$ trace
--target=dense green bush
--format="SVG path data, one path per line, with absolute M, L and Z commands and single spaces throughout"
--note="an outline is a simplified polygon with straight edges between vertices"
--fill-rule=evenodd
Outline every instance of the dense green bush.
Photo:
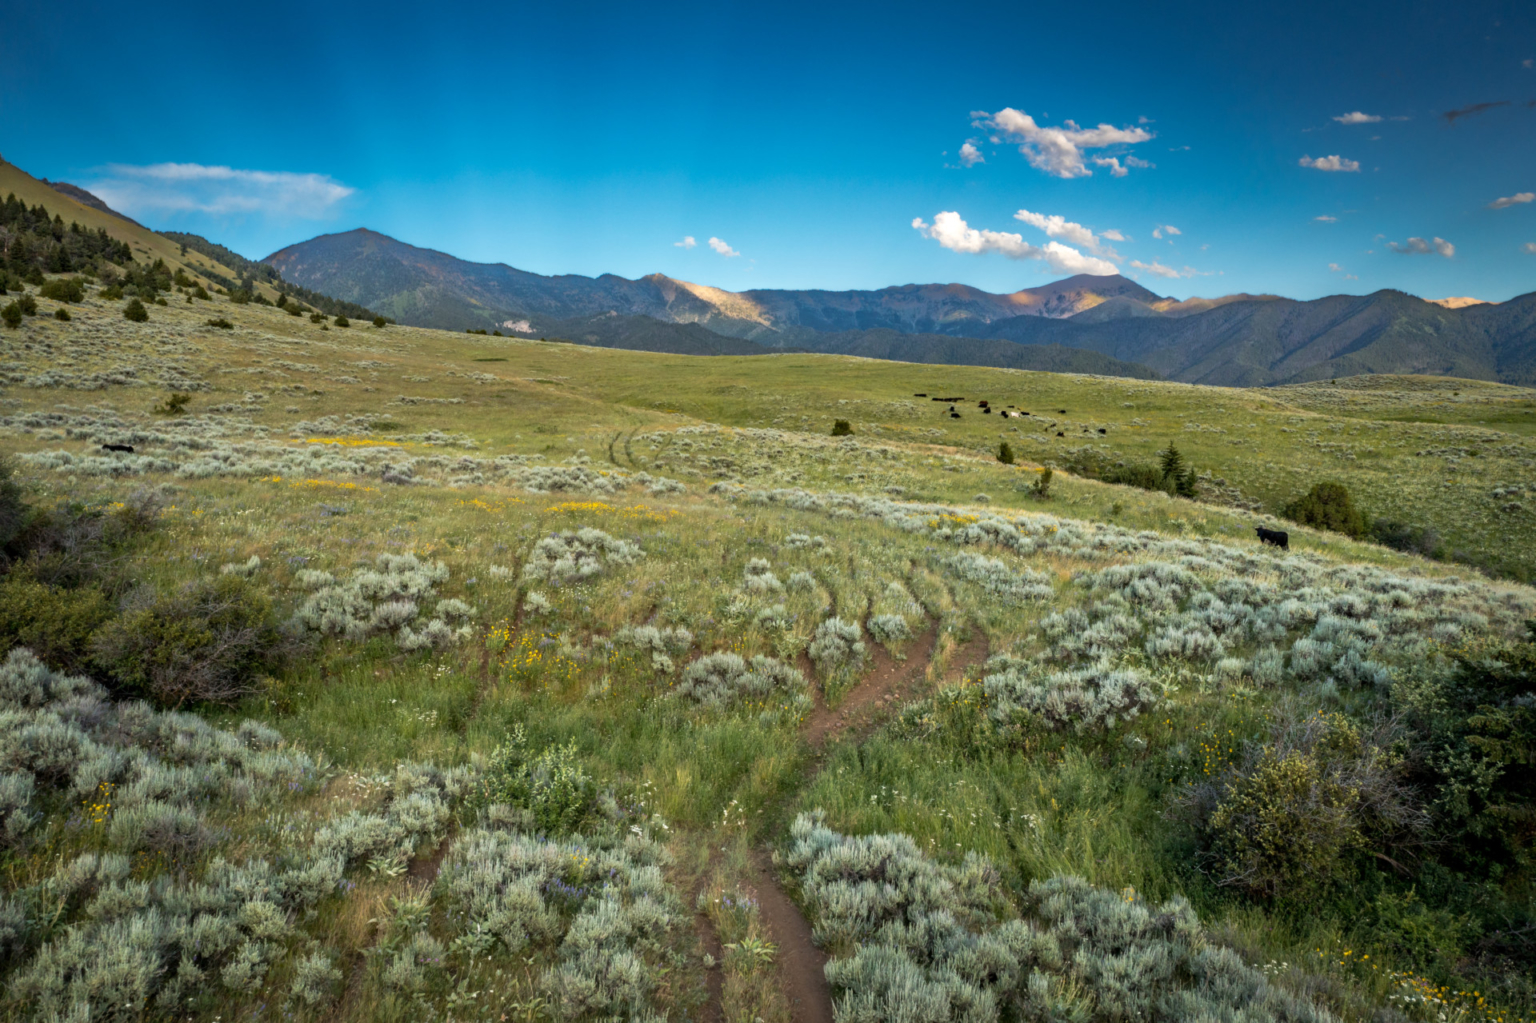
M 831 437 L 852 435 L 853 431 L 850 422 L 844 419 L 838 419 L 834 421 L 831 433 Z
M 1405 783 L 1403 762 L 1388 751 L 1386 734 L 1367 734 L 1343 715 L 1318 713 L 1305 719 L 1280 723 L 1266 742 L 1249 744 L 1241 759 L 1213 780 L 1191 788 L 1183 798 L 1182 809 L 1189 813 L 1204 841 L 1212 875 L 1220 883 L 1264 900 L 1294 900 L 1320 894 L 1354 872 L 1354 854 L 1370 851 L 1394 863 L 1427 838 L 1428 818 Z
M 85 296 L 85 288 L 83 280 L 77 277 L 69 278 L 55 278 L 44 283 L 39 290 L 39 295 L 50 300 L 73 303 L 82 302 Z
M 211 580 L 193 582 L 169 594 L 163 594 L 107 623 L 92 639 L 93 658 L 120 686 L 171 707 L 191 703 L 229 703 L 258 690 L 258 677 L 282 659 L 286 646 L 273 618 L 271 599 L 260 586 L 236 574 L 225 574 Z
M 149 317 L 145 307 L 139 298 L 135 297 L 128 302 L 123 311 L 124 318 L 130 321 L 140 323 L 148 321 Z
M 98 587 L 89 586 L 72 589 L 42 583 L 22 572 L 13 572 L 0 580 L 0 656 L 17 646 L 28 647 L 48 664 L 71 671 L 83 668 L 91 636 L 112 614 L 111 604 Z
M 1393 520 L 1377 519 L 1372 521 L 1369 528 L 1370 538 L 1377 543 L 1397 550 L 1433 558 L 1443 555 L 1443 545 L 1440 535 L 1432 528 L 1414 526 Z
M 1015 456 L 1012 447 L 1005 441 L 1000 444 L 997 456 L 997 460 L 1001 463 L 1010 465 L 1015 464 Z
M 350 321 L 345 315 L 338 315 L 334 321 L 336 326 L 344 328 L 351 326 Z
M 380 315 L 373 318 L 372 325 L 376 328 L 384 328 L 388 322 L 384 316 Z
M 1281 512 L 1284 517 L 1300 524 L 1340 533 L 1357 538 L 1365 534 L 1367 526 L 1365 515 L 1354 506 L 1348 490 L 1341 483 L 1325 482 L 1316 485 L 1304 496 L 1286 505 Z
M 8 329 L 19 329 L 23 319 L 23 315 L 19 304 L 15 301 L 11 301 L 0 309 L 0 319 Z
M 60 306 L 56 310 L 54 315 L 55 319 L 64 322 L 68 322 L 73 319 L 67 308 Z

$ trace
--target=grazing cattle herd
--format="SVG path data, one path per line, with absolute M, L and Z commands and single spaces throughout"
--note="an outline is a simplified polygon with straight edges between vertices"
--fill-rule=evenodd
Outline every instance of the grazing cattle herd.
M 1262 543 L 1289 550 L 1289 536 L 1286 531 L 1269 529 L 1264 527 L 1256 527 L 1257 536 Z M 953 419 L 961 419 L 961 414 L 954 403 L 966 401 L 965 397 L 955 396 L 953 397 L 931 397 L 932 401 L 946 403 L 948 416 Z M 998 411 L 1002 418 L 1023 418 L 1031 416 L 1029 412 L 1017 409 L 1013 405 Z M 993 409 L 989 400 L 983 399 L 977 401 L 977 407 L 985 414 L 991 414 Z M 109 445 L 103 445 L 105 449 L 132 451 L 132 447 Z M 1107 436 L 1107 428 L 1097 427 L 1097 434 Z M 928 398 L 929 394 L 925 392 L 913 394 L 918 398 Z M 1067 415 L 1067 409 L 1057 409 L 1057 415 Z M 1064 431 L 1058 430 L 1055 436 L 1062 439 L 1065 435 Z M 1090 433 L 1090 428 L 1084 425 L 1083 432 Z

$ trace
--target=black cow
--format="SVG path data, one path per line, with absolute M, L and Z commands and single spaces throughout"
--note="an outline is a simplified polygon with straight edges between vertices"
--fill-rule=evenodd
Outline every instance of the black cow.
M 925 397 L 929 396 L 925 393 L 917 393 L 913 395 L 916 397 Z
M 1059 409 L 1057 413 L 1063 415 L 1067 414 L 1067 410 L 1063 409 Z
M 1284 549 L 1288 549 L 1288 533 L 1284 531 L 1271 530 L 1263 527 L 1256 527 L 1256 533 L 1263 544 L 1275 546 Z
M 106 451 L 115 452 L 134 453 L 134 446 L 122 444 L 112 444 L 110 443 L 101 445 L 101 450 Z
M 1107 430 L 1104 428 L 1100 428 L 1096 431 L 1102 435 L 1107 435 Z
M 962 418 L 958 412 L 950 412 L 949 414 L 951 418 L 956 419 Z
M 982 411 L 985 414 L 991 414 L 992 411 L 990 407 L 983 407 Z
M 1056 432 L 1056 436 L 1060 438 L 1064 436 L 1064 432 L 1060 431 Z

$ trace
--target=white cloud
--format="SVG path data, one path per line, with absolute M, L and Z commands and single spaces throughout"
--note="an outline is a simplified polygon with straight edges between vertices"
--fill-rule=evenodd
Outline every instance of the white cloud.
M 728 258 L 736 257 L 741 254 L 720 238 L 712 237 L 707 241 L 710 248 L 717 253 Z
M 1382 116 L 1366 114 L 1359 111 L 1355 111 L 1331 118 L 1340 124 L 1351 125 L 1377 123 L 1383 120 Z
M 1503 209 L 1514 205 L 1531 203 L 1536 200 L 1536 193 L 1530 192 L 1521 192 L 1511 196 L 1498 198 L 1489 204 L 1489 209 Z
M 1113 229 L 1102 232 L 1102 238 L 1118 242 L 1124 242 L 1128 240 L 1118 229 Z
M 689 249 L 696 247 L 697 243 L 694 236 L 685 236 L 682 240 L 673 243 L 674 247 Z
M 1314 159 L 1304 155 L 1299 161 L 1299 166 L 1332 172 L 1359 172 L 1360 164 L 1356 161 L 1343 158 L 1338 155 L 1332 155 L 1320 157 Z
M 1454 257 L 1455 248 L 1453 244 L 1436 236 L 1431 242 L 1419 237 L 1409 237 L 1403 245 L 1393 242 L 1388 242 L 1387 247 L 1393 251 L 1404 254 L 1436 254 L 1447 258 Z
M 939 212 L 931 226 L 918 217 L 910 225 L 925 237 L 935 240 L 943 247 L 959 253 L 978 254 L 997 252 L 1011 259 L 1041 260 L 1058 272 L 1074 274 L 1112 275 L 1119 272 L 1114 264 L 1106 260 L 1085 255 L 1076 249 L 1053 240 L 1042 247 L 1026 243 L 1020 234 L 971 228 L 956 211 Z
M 1328 263 L 1328 269 L 1332 272 L 1339 272 L 1343 269 L 1340 264 L 1335 263 Z
M 1536 254 L 1536 242 L 1527 242 L 1522 247 L 1522 251 L 1523 251 L 1529 254 Z
M 1129 172 L 1127 168 L 1122 166 L 1118 158 L 1110 157 L 1095 156 L 1091 158 L 1093 163 L 1097 166 L 1105 167 L 1109 168 L 1111 175 L 1115 177 L 1123 177 L 1127 176 Z
M 329 215 L 335 206 L 356 191 L 323 174 L 258 171 L 188 163 L 163 163 L 144 166 L 108 165 L 106 176 L 91 183 L 88 188 L 113 207 L 126 213 L 143 215 L 152 212 L 197 212 L 220 215 L 253 214 L 287 218 L 318 219 Z
M 1165 234 L 1177 236 L 1183 234 L 1179 229 L 1171 225 L 1156 225 L 1152 232 L 1152 237 L 1156 239 L 1163 239 Z
M 962 144 L 959 153 L 961 164 L 968 168 L 976 164 L 985 162 L 983 154 L 975 145 L 968 141 Z
M 1331 223 L 1335 223 L 1339 220 L 1336 216 L 1330 215 L 1321 215 L 1314 218 L 1316 222 Z
M 1134 259 L 1129 266 L 1151 273 L 1157 276 L 1168 278 L 1177 278 L 1181 276 L 1178 270 L 1162 264 L 1156 260 L 1149 264 Z
M 1099 236 L 1095 236 L 1091 230 L 1078 223 L 1067 221 L 1060 215 L 1045 215 L 1021 209 L 1014 214 L 1014 219 L 1038 228 L 1052 238 L 1060 238 L 1067 242 L 1087 249 L 1094 254 L 1114 260 L 1120 260 L 1119 254 L 1104 244 Z M 1104 233 L 1103 239 L 1113 236 L 1114 240 L 1124 240 L 1118 231 Z
M 1019 143 L 1019 149 L 1031 166 L 1062 179 L 1092 176 L 1084 161 L 1084 150 L 1137 144 L 1154 138 L 1152 133 L 1140 127 L 1120 128 L 1107 124 L 1085 129 L 1070 120 L 1065 121 L 1063 127 L 1047 127 L 1037 124 L 1032 116 L 1012 108 L 1005 108 L 995 113 L 973 112 L 977 126 L 996 131 L 999 135 Z M 1117 176 L 1125 176 L 1122 168 L 1111 172 Z M 1096 160 L 1101 167 L 1109 165 Z

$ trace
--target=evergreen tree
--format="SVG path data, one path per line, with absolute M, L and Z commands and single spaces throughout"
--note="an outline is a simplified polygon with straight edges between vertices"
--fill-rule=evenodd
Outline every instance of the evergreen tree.
M 133 298 L 125 305 L 123 316 L 130 321 L 140 323 L 147 322 L 149 318 L 146 308 L 138 298 Z
M 1010 465 L 1015 464 L 1015 458 L 1014 453 L 1010 445 L 1005 441 L 1001 443 L 997 456 L 997 459 L 1000 463 Z

